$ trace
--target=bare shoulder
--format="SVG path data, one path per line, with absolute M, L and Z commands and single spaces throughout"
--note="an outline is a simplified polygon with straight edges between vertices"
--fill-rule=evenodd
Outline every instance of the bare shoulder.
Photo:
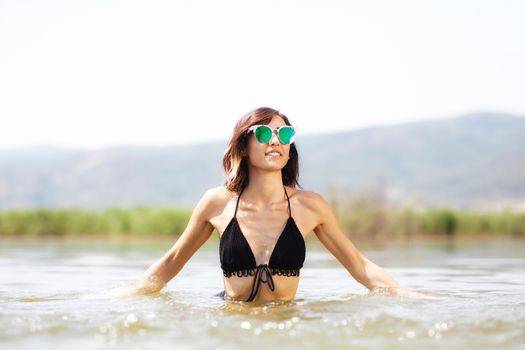
M 204 194 L 197 205 L 197 206 L 204 215 L 205 217 L 210 218 L 216 215 L 223 210 L 226 205 L 236 196 L 236 194 L 228 190 L 223 186 L 219 186 L 212 188 L 208 189 Z
M 322 213 L 330 207 L 328 203 L 323 196 L 316 192 L 307 190 L 297 189 L 292 189 L 292 192 L 289 198 L 306 210 L 316 214 L 318 213 Z
M 219 186 L 212 188 L 208 189 L 201 198 L 201 202 L 205 203 L 209 206 L 223 206 L 236 196 L 236 194 L 228 190 L 223 186 Z
M 331 216 L 331 211 L 330 206 L 322 195 L 313 191 L 298 189 L 290 189 L 290 199 L 293 210 L 294 217 L 300 228 L 301 232 L 309 233 L 320 225 L 326 222 Z

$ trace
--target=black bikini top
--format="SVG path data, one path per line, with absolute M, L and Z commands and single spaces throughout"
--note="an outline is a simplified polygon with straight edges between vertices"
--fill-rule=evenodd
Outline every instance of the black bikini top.
M 240 277 L 255 276 L 251 294 L 247 301 L 252 301 L 255 297 L 259 289 L 260 283 L 268 283 L 269 288 L 273 291 L 275 287 L 273 282 L 272 275 L 287 276 L 299 276 L 299 272 L 303 265 L 305 258 L 305 244 L 304 239 L 294 220 L 291 215 L 291 210 L 289 198 L 285 188 L 285 192 L 288 204 L 289 217 L 284 228 L 275 245 L 269 260 L 268 264 L 261 264 L 257 265 L 255 257 L 240 227 L 236 217 L 239 201 L 242 191 L 239 195 L 237 201 L 234 215 L 221 237 L 219 246 L 221 267 L 223 271 L 224 276 L 229 278 L 233 275 Z

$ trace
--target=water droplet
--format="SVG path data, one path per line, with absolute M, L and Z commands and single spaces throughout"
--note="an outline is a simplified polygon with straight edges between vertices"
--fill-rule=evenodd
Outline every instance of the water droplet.
M 360 320 L 355 320 L 354 323 L 355 327 L 360 331 L 362 331 L 364 327 L 364 323 Z
M 246 321 L 243 321 L 240 326 L 241 328 L 249 330 L 250 328 L 251 330 L 251 326 L 250 322 Z
M 129 314 L 126 319 L 128 323 L 136 323 L 138 320 L 138 318 L 133 314 Z
M 264 324 L 263 327 L 264 330 L 267 330 L 276 328 L 276 326 L 274 322 L 268 322 Z
M 406 333 L 406 337 L 409 339 L 411 339 L 415 337 L 416 333 L 413 331 L 407 331 Z

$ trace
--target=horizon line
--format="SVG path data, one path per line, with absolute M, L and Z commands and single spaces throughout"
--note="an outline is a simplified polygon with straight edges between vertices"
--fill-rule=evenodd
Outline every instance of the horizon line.
M 162 148 L 178 146 L 188 146 L 222 142 L 228 142 L 228 136 L 226 138 L 184 142 L 179 143 L 175 142 L 165 143 L 129 143 L 109 144 L 92 146 L 80 145 L 72 145 L 56 143 L 39 143 L 20 145 L 0 145 L 0 152 L 11 151 L 20 151 L 38 148 L 51 148 L 75 151 L 92 151 L 119 148 Z M 362 126 L 341 130 L 323 131 L 318 133 L 314 132 L 308 132 L 300 135 L 311 136 L 320 136 L 350 132 L 355 132 L 374 129 L 378 129 L 396 126 L 431 123 L 438 121 L 446 121 L 456 119 L 466 118 L 474 116 L 501 116 L 517 118 L 525 118 L 525 115 L 510 112 L 506 112 L 485 110 L 479 110 L 477 111 L 466 112 L 450 117 L 434 118 L 422 120 L 416 120 L 397 121 L 390 123 L 384 123 L 376 125 Z

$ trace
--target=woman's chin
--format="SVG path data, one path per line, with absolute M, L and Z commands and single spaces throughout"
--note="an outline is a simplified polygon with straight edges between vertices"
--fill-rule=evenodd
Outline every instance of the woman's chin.
M 257 168 L 261 170 L 270 172 L 277 171 L 281 171 L 284 167 L 284 165 L 279 163 L 266 163 L 266 164 L 258 166 L 255 166 L 255 168 Z

